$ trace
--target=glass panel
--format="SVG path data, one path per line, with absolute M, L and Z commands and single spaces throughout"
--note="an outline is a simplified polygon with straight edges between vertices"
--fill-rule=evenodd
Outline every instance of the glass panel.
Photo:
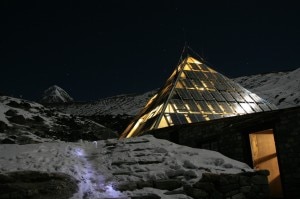
M 202 114 L 191 114 L 195 117 L 196 117 L 199 122 L 204 121 L 205 121 L 205 119 Z
M 176 125 L 181 124 L 179 119 L 178 119 L 177 115 L 173 113 L 174 114 L 170 114 L 171 119 L 174 125 Z M 179 115 L 180 115 L 180 114 L 179 113 Z
M 252 109 L 256 111 L 254 112 L 261 112 L 262 110 L 261 109 L 257 104 L 253 103 L 249 103 L 249 104 L 252 108 Z
M 216 100 L 219 101 L 223 101 L 224 103 L 225 100 L 222 96 L 218 91 L 211 91 L 211 93 Z
M 204 100 L 203 96 L 202 96 L 198 90 L 189 90 L 190 94 L 193 96 L 194 100 Z
M 269 108 L 272 110 L 277 110 L 278 108 L 273 104 L 268 104 Z
M 218 81 L 215 81 L 215 86 L 217 90 L 224 91 L 227 89 L 226 85 L 223 84 Z
M 199 112 L 200 111 L 197 106 L 193 100 L 186 100 L 184 101 L 187 108 L 190 112 Z
M 174 113 L 175 112 L 172 106 L 170 105 L 172 104 L 168 104 L 165 110 L 165 113 Z
M 197 64 L 193 63 L 189 63 L 193 71 L 194 70 L 200 70 L 200 69 Z
M 215 113 L 223 113 L 222 109 L 220 108 L 218 104 L 214 101 L 211 101 L 207 103 L 210 104 L 212 107 Z
M 189 89 L 187 88 L 194 88 L 194 87 L 190 80 L 188 79 L 184 79 L 182 80 L 181 80 L 183 84 L 185 87 L 185 88 Z
M 246 113 L 238 103 L 231 103 L 231 105 L 235 111 L 239 114 L 245 114 Z
M 178 81 L 175 88 L 184 88 L 182 83 L 180 82 L 182 81 Z
M 206 100 L 214 100 L 213 96 L 207 91 L 203 90 L 205 91 L 201 91 L 201 93 Z
M 210 114 L 211 111 L 207 105 L 205 101 L 198 101 L 196 102 L 199 107 L 200 107 L 201 111 L 205 112 L 209 112 Z
M 235 100 L 231 95 L 229 92 L 221 92 L 221 93 L 225 99 L 229 102 L 235 102 Z
M 158 128 L 162 128 L 167 127 L 169 126 L 165 117 L 166 116 L 163 116 L 158 126 Z
M 184 70 L 191 70 L 190 66 L 188 65 L 190 64 L 186 64 L 183 69 Z
M 164 115 L 167 121 L 170 126 L 174 125 L 174 124 L 171 118 L 170 114 L 166 114 Z
M 265 104 L 259 104 L 260 108 L 264 111 L 270 111 L 270 108 Z
M 239 92 L 242 91 L 241 87 L 236 83 L 231 80 L 230 83 L 230 84 L 235 90 Z
M 188 123 L 188 121 L 184 114 L 177 114 L 177 116 L 180 122 L 180 124 L 184 124 Z M 171 117 L 172 117 L 172 116 L 171 115 Z
M 239 94 L 248 102 L 254 102 L 252 98 L 250 97 L 248 93 L 242 92 Z
M 197 117 L 196 118 L 196 114 L 188 114 L 189 117 L 192 123 L 193 122 L 194 123 L 199 121 Z
M 214 89 L 214 85 L 209 81 L 201 81 L 205 88 L 210 89 Z
M 249 94 L 252 99 L 257 103 L 263 103 L 263 101 L 260 97 L 253 93 L 251 93 Z
M 204 86 L 200 80 L 191 80 L 191 81 L 194 85 L 195 88 L 200 89 L 204 89 Z
M 208 67 L 204 64 L 201 65 L 202 71 L 204 71 L 209 72 Z
M 197 79 L 197 77 L 193 71 L 184 71 L 184 72 L 188 78 L 193 79 Z
M 234 113 L 234 112 L 229 105 L 225 102 L 219 102 L 220 107 L 221 106 L 225 113 Z
M 176 89 L 176 91 L 182 99 L 192 99 L 192 95 L 191 97 L 190 93 L 188 93 L 186 89 Z
M 205 73 L 205 74 L 209 80 L 215 80 L 216 79 L 215 75 L 209 72 Z
M 254 113 L 254 112 L 250 106 L 251 105 L 249 105 L 246 103 L 240 103 L 240 104 L 244 110 L 248 113 Z
M 218 114 L 211 114 L 207 115 L 210 121 L 211 120 L 222 118 L 222 116 Z
M 177 99 L 173 99 L 172 101 L 175 109 L 177 112 L 187 112 L 187 109 L 182 101 Z
M 245 102 L 245 100 L 236 92 L 230 92 L 230 94 L 234 97 L 237 102 Z
M 207 78 L 204 74 L 203 72 L 199 71 L 195 71 L 195 73 L 199 80 L 207 80 Z

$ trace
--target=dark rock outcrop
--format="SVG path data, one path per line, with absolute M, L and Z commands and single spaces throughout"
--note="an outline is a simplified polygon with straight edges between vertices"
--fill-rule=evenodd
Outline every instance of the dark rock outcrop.
M 10 198 L 18 199 L 49 199 L 53 198 L 60 199 L 66 199 L 72 197 L 73 194 L 77 192 L 78 188 L 76 179 L 66 174 L 60 173 L 47 173 L 35 171 L 20 171 L 16 172 L 11 172 L 3 174 L 0 174 L 0 199 L 12 199 Z

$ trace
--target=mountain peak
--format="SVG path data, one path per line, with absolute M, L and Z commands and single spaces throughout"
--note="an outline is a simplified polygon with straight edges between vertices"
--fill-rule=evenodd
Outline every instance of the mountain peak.
M 72 97 L 63 89 L 60 87 L 56 85 L 54 85 L 45 90 L 41 101 L 43 103 L 63 103 L 72 102 L 74 101 Z

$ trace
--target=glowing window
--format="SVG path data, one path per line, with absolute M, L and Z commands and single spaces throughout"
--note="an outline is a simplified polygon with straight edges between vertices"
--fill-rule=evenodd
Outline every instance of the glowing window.
M 202 96 L 207 100 L 209 101 L 214 100 L 213 96 L 210 94 L 211 93 L 205 90 L 203 91 L 201 91 Z
M 183 70 L 188 71 L 192 70 L 191 69 L 189 64 L 186 64 L 183 69 Z
M 257 103 L 263 103 L 263 101 L 260 97 L 253 93 L 251 93 L 249 94 L 252 99 Z
M 245 114 L 245 112 L 242 108 L 238 103 L 231 103 L 232 106 L 235 111 L 239 114 Z
M 230 94 L 234 97 L 237 102 L 245 102 L 245 100 L 236 92 L 230 92 Z
M 175 112 L 172 106 L 170 105 L 172 104 L 168 104 L 165 110 L 166 113 L 174 113 Z
M 205 101 L 198 101 L 196 102 L 199 108 L 202 112 L 211 112 Z
M 216 100 L 220 102 L 224 102 L 225 100 L 222 96 L 218 91 L 211 91 L 211 93 Z
M 198 92 L 200 91 L 194 90 L 189 90 L 189 91 L 194 99 L 195 100 L 204 100 L 203 96 Z
M 186 107 L 182 101 L 180 100 L 174 99 L 172 100 L 175 110 L 179 113 L 189 112 L 188 111 Z
M 193 63 L 189 63 L 190 67 L 191 65 L 192 70 L 198 71 L 199 70 L 200 70 L 199 66 L 197 64 Z
M 180 81 L 178 81 L 176 85 L 176 88 L 184 88 L 184 87 Z
M 254 112 L 250 106 L 246 103 L 240 103 L 240 104 L 244 110 L 248 113 L 254 113 Z
M 231 95 L 230 93 L 226 92 L 221 92 L 221 93 L 225 99 L 229 102 L 235 102 L 235 100 Z
M 199 112 L 199 110 L 197 106 L 193 100 L 185 100 L 186 106 L 190 112 Z
M 260 108 L 264 111 L 269 111 L 271 109 L 265 104 L 259 104 Z
M 173 126 L 174 124 L 171 118 L 170 114 L 165 114 L 165 117 L 167 121 L 170 126 Z
M 212 107 L 215 113 L 223 113 L 222 109 L 220 108 L 217 102 L 213 101 L 209 102 L 209 103 Z
M 240 94 L 246 101 L 250 103 L 255 101 L 253 101 L 253 100 L 249 95 L 249 94 L 242 92 Z
M 256 111 L 254 112 L 261 112 L 262 110 L 261 109 L 257 104 L 253 103 L 249 103 L 249 104 L 252 108 L 252 109 Z
M 181 98 L 184 99 L 192 99 L 192 97 L 189 92 L 188 93 L 186 89 L 176 89 L 176 91 Z
M 165 117 L 163 116 L 158 126 L 158 128 L 162 128 L 167 127 L 169 126 Z
M 174 125 L 182 124 L 181 123 L 181 122 L 178 118 L 177 116 L 179 116 L 177 115 L 184 116 L 180 114 L 176 115 L 178 114 L 170 114 L 171 119 Z

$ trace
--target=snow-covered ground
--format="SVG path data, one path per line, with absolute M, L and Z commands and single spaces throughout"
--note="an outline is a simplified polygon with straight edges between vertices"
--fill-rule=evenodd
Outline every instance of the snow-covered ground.
M 246 88 L 279 107 L 280 108 L 285 108 L 292 107 L 300 105 L 300 68 L 296 69 L 296 70 L 288 72 L 271 73 L 240 77 L 233 80 L 239 83 Z
M 134 183 L 168 179 L 171 177 L 180 179 L 187 184 L 195 182 L 199 180 L 203 173 L 238 173 L 246 171 L 253 171 L 245 164 L 228 158 L 217 152 L 201 149 L 196 149 L 179 145 L 147 135 L 141 137 L 121 140 L 113 139 L 95 142 L 89 142 L 85 141 L 74 143 L 61 142 L 21 145 L 0 145 L 0 173 L 12 171 L 32 170 L 36 171 L 57 172 L 62 172 L 70 175 L 76 178 L 79 184 L 79 190 L 72 198 L 79 198 L 88 195 L 88 198 L 117 198 L 123 196 L 126 198 L 129 196 L 144 195 L 146 193 L 155 193 L 163 198 L 190 198 L 182 194 L 165 195 L 166 190 L 151 188 L 136 189 L 122 192 L 115 190 L 120 185 L 125 183 L 129 186 Z
M 89 140 L 98 137 L 97 139 L 101 139 L 101 137 L 117 137 L 116 133 L 91 120 L 77 116 L 72 116 L 69 114 L 63 113 L 47 108 L 42 105 L 35 102 L 25 100 L 6 96 L 0 96 L 0 143 L 17 143 L 21 144 L 34 143 L 57 140 L 74 141 L 85 138 Z

